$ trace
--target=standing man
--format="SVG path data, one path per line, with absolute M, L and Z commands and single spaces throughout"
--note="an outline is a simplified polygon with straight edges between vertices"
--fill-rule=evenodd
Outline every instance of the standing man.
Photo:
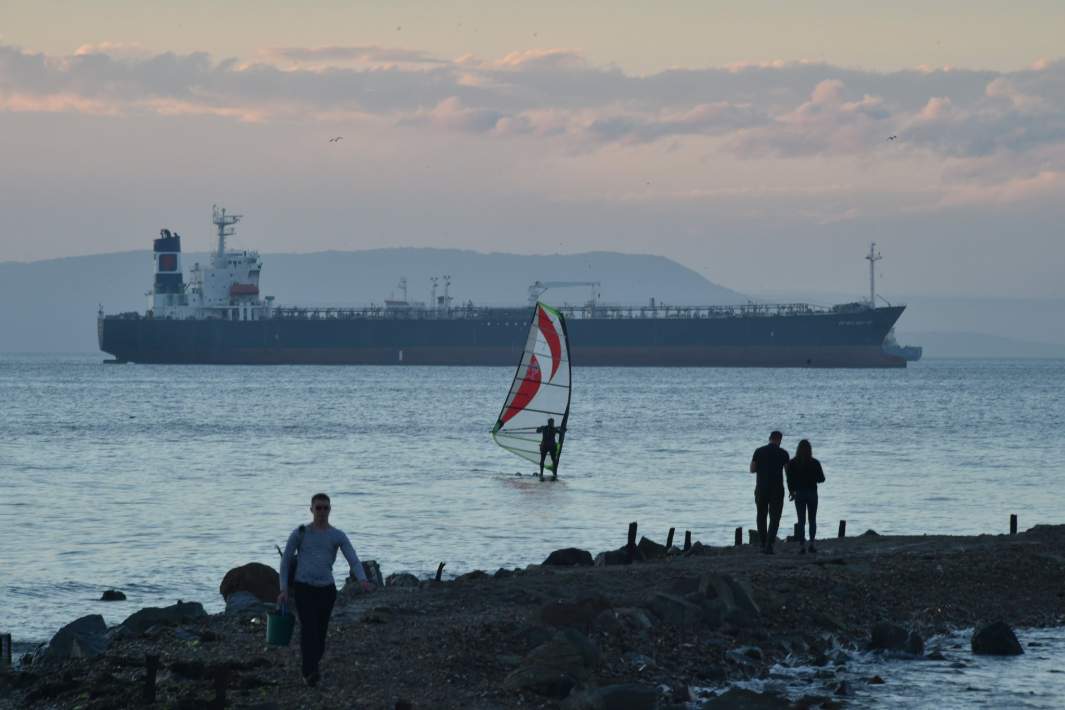
M 281 560 L 279 605 L 288 601 L 290 591 L 295 595 L 295 604 L 300 623 L 300 637 L 303 677 L 308 686 L 316 686 L 319 680 L 319 663 L 324 653 L 327 630 L 337 593 L 332 571 L 338 549 L 342 551 L 350 567 L 350 571 L 366 591 L 372 590 L 373 586 L 368 580 L 355 550 L 345 533 L 329 524 L 331 500 L 324 492 L 312 496 L 310 509 L 314 519 L 310 525 L 301 525 L 290 534 Z M 292 563 L 296 563 L 294 589 L 288 590 L 289 570 Z
M 553 418 L 549 418 L 546 426 L 536 427 L 536 432 L 542 435 L 540 446 L 540 471 L 539 476 L 542 481 L 544 477 L 543 473 L 546 457 L 550 455 L 552 462 L 553 478 L 557 480 L 558 455 L 557 450 L 556 437 L 562 431 L 555 427 Z
M 774 554 L 773 546 L 778 530 L 784 502 L 784 484 L 783 471 L 789 460 L 789 454 L 781 447 L 782 433 L 774 430 L 770 435 L 768 444 L 755 450 L 750 465 L 750 473 L 757 475 L 756 482 L 755 497 L 757 509 L 757 525 L 762 545 L 762 552 L 766 554 Z M 769 518 L 768 532 L 766 522 L 767 514 Z

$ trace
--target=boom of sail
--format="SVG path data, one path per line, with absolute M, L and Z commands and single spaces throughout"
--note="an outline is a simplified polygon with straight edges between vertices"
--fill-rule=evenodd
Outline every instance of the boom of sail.
M 503 448 L 533 463 L 539 463 L 541 435 L 537 431 L 552 419 L 560 432 L 556 445 L 554 463 L 548 457 L 545 467 L 555 472 L 564 441 L 570 407 L 571 377 L 568 334 L 564 316 L 557 310 L 539 302 L 535 306 L 525 347 L 509 392 L 492 432 L 494 440 Z

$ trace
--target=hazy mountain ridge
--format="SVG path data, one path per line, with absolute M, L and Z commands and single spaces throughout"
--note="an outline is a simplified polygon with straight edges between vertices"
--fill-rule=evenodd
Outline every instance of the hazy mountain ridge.
M 600 281 L 599 298 L 603 303 L 644 304 L 652 297 L 665 304 L 721 304 L 746 302 L 748 297 L 713 283 L 692 270 L 661 256 L 599 252 L 559 255 L 524 255 L 427 248 L 393 248 L 350 252 L 335 251 L 300 254 L 263 254 L 262 294 L 274 296 L 281 305 L 364 305 L 399 296 L 398 279 L 406 276 L 410 301 L 429 301 L 431 276 L 451 275 L 454 302 L 490 305 L 519 305 L 527 302 L 527 287 L 534 281 Z M 145 311 L 154 268 L 150 251 L 136 251 L 25 262 L 0 262 L 0 299 L 10 307 L 0 310 L 0 352 L 67 352 L 96 350 L 96 312 L 101 305 L 106 313 Z M 544 300 L 553 303 L 584 303 L 591 293 L 588 287 L 550 290 Z M 205 253 L 183 254 L 185 273 L 195 261 L 206 262 Z

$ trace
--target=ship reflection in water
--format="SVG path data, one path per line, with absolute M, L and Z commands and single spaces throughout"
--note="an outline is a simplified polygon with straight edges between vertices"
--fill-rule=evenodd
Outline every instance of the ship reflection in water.
M 184 282 L 179 234 L 164 229 L 154 243 L 155 276 L 146 313 L 98 314 L 98 337 L 101 350 L 114 356 L 114 362 L 225 364 L 340 364 L 511 365 L 523 350 L 531 307 L 495 308 L 453 303 L 449 277 L 444 277 L 444 294 L 438 297 L 436 279 L 430 304 L 408 302 L 405 278 L 399 283 L 403 297 L 362 308 L 304 308 L 275 306 L 272 297 L 261 298 L 258 284 L 262 263 L 257 251 L 227 251 L 226 240 L 241 217 L 215 207 L 213 217 L 219 243 L 207 265 L 194 264 Z M 906 367 L 906 356 L 884 350 L 885 340 L 905 306 L 876 307 L 872 282 L 869 301 L 824 307 L 807 304 L 750 304 L 735 306 L 676 306 L 654 302 L 641 306 L 603 305 L 597 299 L 598 282 L 537 282 L 529 288 L 531 302 L 551 286 L 592 286 L 592 295 L 584 306 L 560 306 L 570 324 L 573 362 L 578 366 Z

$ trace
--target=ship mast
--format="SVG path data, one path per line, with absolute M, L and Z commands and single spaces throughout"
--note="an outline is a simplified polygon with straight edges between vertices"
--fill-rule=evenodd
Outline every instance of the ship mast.
M 876 243 L 872 242 L 870 246 L 869 254 L 864 258 L 870 262 L 870 307 L 876 308 L 875 293 L 875 263 L 883 258 L 875 249 Z
M 217 256 L 222 257 L 225 255 L 225 238 L 234 234 L 234 229 L 231 227 L 238 222 L 242 217 L 242 215 L 227 215 L 224 207 L 220 208 L 216 205 L 212 205 L 213 215 L 212 221 L 217 229 L 218 243 Z

